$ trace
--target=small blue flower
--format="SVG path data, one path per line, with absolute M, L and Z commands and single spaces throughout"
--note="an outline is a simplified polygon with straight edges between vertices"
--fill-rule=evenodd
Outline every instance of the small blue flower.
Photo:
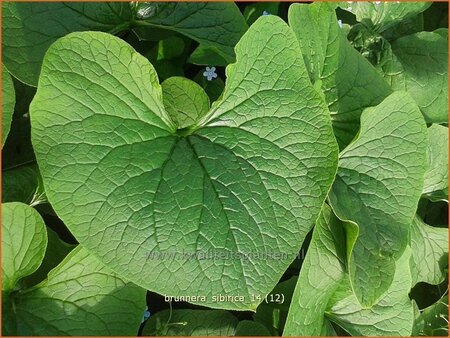
M 206 71 L 202 73 L 204 74 L 203 75 L 208 81 L 212 81 L 212 79 L 217 78 L 218 75 L 215 73 L 216 69 L 215 67 L 206 67 Z
M 339 19 L 338 22 L 339 27 L 342 28 L 343 26 L 342 20 Z
M 150 316 L 150 310 L 149 312 L 148 307 L 147 305 L 143 314 L 143 316 L 141 322 L 142 323 L 144 323 Z
M 271 14 L 268 12 L 268 11 L 264 10 L 262 14 L 262 16 L 266 16 Z

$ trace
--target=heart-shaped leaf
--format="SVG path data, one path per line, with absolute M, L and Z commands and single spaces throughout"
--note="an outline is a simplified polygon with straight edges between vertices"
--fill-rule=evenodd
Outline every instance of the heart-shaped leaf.
M 237 62 L 227 68 L 227 84 L 221 100 L 199 121 L 187 129 L 177 130 L 163 107 L 161 89 L 152 65 L 123 41 L 110 35 L 97 32 L 73 33 L 59 40 L 49 49 L 44 61 L 38 91 L 31 107 L 33 143 L 49 200 L 57 213 L 79 241 L 112 269 L 139 285 L 162 294 L 190 297 L 191 302 L 218 308 L 239 309 L 255 309 L 261 301 L 252 297 L 269 293 L 295 257 L 306 235 L 313 225 L 335 174 L 337 158 L 337 147 L 326 106 L 310 83 L 295 36 L 282 19 L 267 15 L 255 23 L 236 46 Z M 219 293 L 231 297 L 218 303 L 211 297 Z M 206 299 L 192 299 L 195 295 Z

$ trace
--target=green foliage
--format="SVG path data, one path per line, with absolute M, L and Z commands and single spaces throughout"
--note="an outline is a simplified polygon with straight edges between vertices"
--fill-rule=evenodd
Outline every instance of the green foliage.
M 350 44 L 339 27 L 335 12 L 328 3 L 317 3 L 312 5 L 300 4 L 295 4 L 290 7 L 289 14 L 289 22 L 299 41 L 306 64 L 309 70 L 311 80 L 315 85 L 322 92 L 330 110 L 335 135 L 341 149 L 348 145 L 359 131 L 360 115 L 365 108 L 379 104 L 382 100 L 390 94 L 391 90 L 388 85 L 377 72 Z
M 3 61 L 10 72 L 21 81 L 29 85 L 37 86 L 39 74 L 43 58 L 49 46 L 59 38 L 73 31 L 98 30 L 114 33 L 124 30 L 128 27 L 131 16 L 131 11 L 127 3 L 69 3 L 60 2 L 39 4 L 30 2 L 18 3 L 11 2 L 3 4 L 2 19 L 2 42 L 3 48 L 2 53 Z
M 134 21 L 135 29 L 136 34 L 142 39 L 149 39 L 153 40 L 154 28 L 177 32 L 191 38 L 200 44 L 198 48 L 191 54 L 190 61 L 196 64 L 211 64 L 211 62 L 217 65 L 224 66 L 234 61 L 234 47 L 244 33 L 248 28 L 244 18 L 237 7 L 234 3 L 218 2 L 161 2 L 163 3 L 154 2 L 152 3 L 136 3 L 136 17 Z M 212 34 L 211 28 L 215 28 Z
M 31 205 L 35 205 L 40 204 L 46 201 L 45 191 L 43 185 L 38 166 L 35 164 L 27 164 L 11 168 L 3 171 L 2 188 L 3 193 L 2 196 L 2 202 L 20 202 Z
M 207 113 L 210 107 L 210 103 L 209 98 L 203 89 L 197 83 L 182 77 L 172 77 L 161 83 L 164 107 L 178 129 L 188 128 L 196 123 L 202 117 Z
M 416 334 L 422 336 L 448 336 L 448 295 L 445 295 L 444 297 L 432 305 L 423 310 L 420 314 L 416 319 Z
M 413 282 L 414 285 L 419 282 L 425 282 L 431 284 L 438 284 L 443 282 L 446 274 L 445 269 L 447 268 L 448 256 L 448 229 L 433 227 L 426 224 L 417 216 L 413 220 L 411 227 L 411 243 L 412 253 L 410 262 Z
M 392 43 L 388 54 L 380 60 L 381 68 L 394 90 L 405 90 L 415 99 L 425 118 L 428 123 L 443 123 L 448 121 L 448 47 L 447 38 L 433 32 L 421 32 L 399 38 Z
M 145 325 L 142 336 L 233 336 L 239 321 L 227 311 L 219 310 L 164 310 L 151 317 Z
M 11 126 L 12 116 L 14 111 L 15 101 L 15 92 L 12 79 L 6 67 L 2 63 L 2 148 L 4 144 L 9 132 Z
M 406 91 L 414 98 L 422 112 L 427 123 L 446 123 L 448 119 L 448 28 L 440 28 L 434 32 L 424 31 L 424 21 L 422 13 L 430 7 L 431 3 L 423 2 L 406 3 L 386 2 L 379 3 L 371 2 L 357 2 L 341 6 L 354 13 L 359 23 L 354 26 L 348 36 L 352 43 L 379 71 L 394 91 Z
M 14 202 L 2 205 L 2 293 L 8 294 L 16 290 L 17 284 L 21 278 L 25 277 L 37 270 L 43 260 L 47 243 L 46 231 L 44 222 L 39 214 L 33 209 L 21 203 Z
M 358 22 L 363 22 L 367 25 L 371 25 L 373 30 L 379 32 L 383 32 L 391 27 L 404 22 L 427 9 L 432 4 L 429 2 L 415 2 L 407 4 L 396 1 L 390 2 L 362 2 L 348 3 L 347 6 L 342 6 L 354 14 Z
M 428 169 L 425 178 L 423 193 L 426 197 L 433 201 L 444 200 L 448 201 L 448 127 L 440 125 L 434 124 L 428 128 Z
M 292 48 L 296 38 L 288 26 L 273 15 L 257 21 L 236 46 L 237 63 L 227 68 L 228 81 L 222 97 L 204 117 L 188 128 L 178 129 L 163 106 L 161 90 L 153 67 L 124 42 L 104 33 L 73 33 L 53 44 L 46 55 L 40 79 L 40 86 L 31 106 L 33 141 L 48 197 L 54 209 L 78 240 L 113 268 L 137 284 L 154 291 L 173 296 L 202 294 L 207 283 L 209 291 L 201 304 L 220 308 L 255 309 L 260 301 L 252 299 L 251 294 L 267 294 L 275 285 L 292 260 L 315 220 L 335 174 L 337 151 L 326 109 L 319 96 L 309 82 L 298 48 Z M 197 257 L 160 258 L 169 251 L 177 255 L 194 254 L 198 251 L 233 256 L 238 253 L 263 257 L 269 249 L 273 255 L 287 253 L 287 258 L 274 260 L 270 267 L 259 257 L 243 260 L 218 258 L 213 266 Z M 212 295 L 226 291 L 244 297 L 242 301 L 213 302 Z M 285 37 L 282 42 L 260 33 L 270 27 Z M 256 57 L 264 57 L 270 63 L 248 63 Z M 86 85 L 96 87 L 92 94 L 85 93 Z M 263 102 L 263 110 L 254 105 L 254 100 Z M 167 284 L 165 278 L 175 278 L 175 284 Z M 275 57 L 271 56 L 275 47 L 281 50 Z M 276 82 L 277 74 L 283 75 L 284 81 Z M 88 46 L 96 46 L 95 54 L 90 53 Z M 59 77 L 66 77 L 66 82 L 54 82 Z M 152 154 L 150 161 L 141 154 Z M 102 85 L 97 83 L 101 73 Z M 285 70 L 284 63 L 292 65 Z
M 297 276 L 293 276 L 288 280 L 277 284 L 270 294 L 266 297 L 267 301 L 262 302 L 256 310 L 253 316 L 255 321 L 265 325 L 272 335 L 278 336 L 282 335 L 286 320 L 289 311 L 289 307 L 297 280 Z
M 121 279 L 83 248 L 79 246 L 66 256 L 68 250 L 57 248 L 59 239 L 51 232 L 48 240 L 45 224 L 38 212 L 23 203 L 3 203 L 2 210 L 2 301 L 6 313 L 2 322 L 3 333 L 7 335 L 105 335 L 131 335 L 137 330 L 144 303 L 144 290 Z M 48 272 L 48 276 L 41 283 L 39 277 Z M 20 283 L 22 278 L 28 278 L 27 283 Z M 88 327 L 84 321 L 89 321 Z M 59 261 L 58 256 L 64 260 Z
M 2 4 L 2 328 L 3 335 L 34 336 L 321 336 L 399 336 L 448 334 L 448 19 L 446 3 L 390 2 L 243 3 L 221 2 L 52 2 L 6 2 Z
M 345 262 L 346 250 L 343 245 L 346 235 L 343 229 L 347 228 L 350 233 L 355 226 L 350 223 L 344 224 L 335 216 L 328 205 L 324 205 L 313 232 L 313 236 L 292 298 L 291 306 L 283 334 L 288 337 L 296 335 L 309 336 L 329 335 L 330 326 L 329 321 L 325 316 L 326 307 L 331 297 L 345 277 Z
M 358 137 L 340 155 L 338 172 L 330 193 L 330 202 L 338 217 L 342 219 L 354 221 L 358 225 L 359 234 L 349 258 L 349 272 L 353 290 L 363 306 L 371 306 L 391 285 L 395 269 L 395 262 L 401 255 L 407 244 L 409 228 L 422 192 L 423 180 L 426 169 L 427 130 L 422 116 L 416 104 L 406 93 L 394 93 L 377 106 L 366 110 L 361 117 L 361 129 Z

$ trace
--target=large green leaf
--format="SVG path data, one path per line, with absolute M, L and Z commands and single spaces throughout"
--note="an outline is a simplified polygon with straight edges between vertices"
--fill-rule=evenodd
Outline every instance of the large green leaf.
M 49 274 L 46 280 L 32 288 L 24 290 L 15 295 L 12 300 L 14 305 L 17 334 L 21 336 L 59 336 L 63 335 L 78 336 L 84 335 L 99 336 L 109 335 L 113 336 L 136 335 L 140 325 L 143 312 L 145 308 L 145 297 L 146 291 L 114 275 L 110 269 L 106 267 L 85 249 L 80 246 L 75 249 L 54 269 Z
M 350 246 L 357 234 L 357 230 L 354 224 L 341 222 L 333 213 L 329 205 L 324 205 L 315 227 L 309 248 L 301 269 L 299 278 L 293 296 L 284 331 L 282 336 L 310 336 L 329 335 L 327 329 L 330 325 L 325 315 L 328 302 L 346 276 L 346 250 L 345 246 L 346 230 L 354 237 L 348 241 Z
M 438 284 L 442 282 L 446 276 L 445 269 L 448 263 L 448 229 L 433 227 L 426 224 L 416 215 L 411 227 L 411 246 L 412 250 L 411 261 L 411 266 L 413 285 L 419 282 L 425 282 L 431 284 Z
M 203 116 L 207 113 L 210 107 L 210 103 L 209 98 L 201 86 L 195 82 L 182 77 L 172 77 L 161 83 L 164 106 L 167 112 L 171 117 L 176 126 L 180 129 L 188 127 L 194 124 Z
M 15 95 L 15 91 L 12 79 L 6 67 L 2 63 L 2 132 L 1 130 L 2 138 L 2 148 L 8 135 L 11 125 L 12 118 L 13 116 L 16 98 Z
M 252 294 L 266 295 L 271 291 L 294 258 L 318 214 L 335 174 L 337 151 L 326 106 L 310 83 L 295 36 L 282 20 L 274 16 L 266 16 L 255 23 L 236 46 L 237 62 L 227 68 L 227 83 L 222 98 L 196 126 L 177 132 L 162 104 L 161 90 L 153 67 L 127 44 L 111 35 L 95 32 L 71 34 L 59 40 L 49 49 L 43 65 L 39 88 L 31 107 L 33 143 L 49 200 L 57 213 L 79 241 L 111 268 L 137 284 L 154 291 L 172 296 L 190 296 L 203 295 L 208 298 L 190 301 L 217 308 L 255 309 L 261 301 L 250 299 Z M 241 298 L 216 303 L 210 296 L 218 293 Z M 268 265 L 266 257 L 281 254 Z M 198 257 L 197 253 L 208 254 L 207 258 Z
M 135 30 L 138 36 L 145 39 L 150 38 L 154 34 L 156 29 L 164 29 L 174 31 L 184 35 L 197 41 L 200 45 L 191 56 L 191 62 L 198 64 L 203 64 L 210 65 L 213 57 L 214 66 L 224 66 L 235 61 L 235 56 L 233 48 L 248 28 L 245 20 L 238 7 L 232 2 L 155 2 L 149 2 L 138 5 L 136 13 Z
M 59 38 L 71 32 L 78 31 L 99 30 L 114 33 L 127 29 L 130 25 L 131 13 L 129 3 L 123 2 L 102 3 L 88 2 L 56 2 L 52 3 L 14 2 L 4 2 L 2 6 L 2 53 L 3 61 L 12 75 L 28 85 L 36 86 L 44 54 L 50 45 Z
M 434 124 L 428 128 L 428 142 L 429 166 L 425 176 L 423 194 L 433 201 L 444 200 L 448 200 L 448 127 Z
M 407 93 L 397 92 L 392 94 L 376 107 L 365 110 L 361 117 L 361 130 L 357 139 L 348 146 L 340 155 L 338 172 L 330 194 L 330 201 L 338 217 L 356 222 L 359 227 L 359 235 L 350 258 L 349 269 L 353 289 L 357 297 L 364 306 L 372 305 L 389 287 L 393 279 L 395 267 L 395 260 L 399 258 L 408 243 L 408 232 L 422 191 L 424 176 L 427 166 L 427 129 L 423 118 L 414 100 Z
M 394 90 L 407 91 L 415 99 L 428 123 L 443 123 L 448 121 L 448 39 L 440 34 L 433 32 L 421 32 L 397 39 L 388 47 L 378 66 L 382 71 Z
M 330 110 L 335 134 L 341 149 L 350 143 L 359 130 L 360 116 L 364 108 L 379 104 L 384 98 L 390 94 L 391 90 L 386 82 L 369 62 L 352 47 L 339 27 L 335 12 L 330 3 L 315 3 L 311 4 L 292 4 L 289 9 L 289 22 L 299 41 L 304 59 L 309 71 L 311 79 L 317 88 L 322 90 Z
M 328 318 L 342 327 L 353 336 L 408 336 L 412 333 L 414 321 L 414 306 L 408 295 L 411 285 L 411 275 L 408 262 L 411 254 L 411 250 L 408 246 L 396 263 L 396 267 L 392 282 L 388 289 L 377 302 L 370 306 L 362 306 L 356 298 L 346 277 L 344 281 L 330 300 L 326 312 Z
M 233 336 L 235 332 L 239 320 L 227 311 L 219 310 L 188 310 L 181 309 L 172 311 L 168 310 L 161 311 L 151 316 L 145 325 L 142 336 Z
M 342 7 L 355 14 L 357 20 L 366 24 L 367 25 L 372 25 L 374 30 L 380 33 L 395 25 L 403 22 L 426 10 L 432 3 L 430 2 L 418 2 L 382 1 L 371 1 L 369 2 L 349 2 Z
M 2 203 L 2 292 L 9 293 L 15 289 L 19 280 L 29 275 L 38 269 L 44 257 L 47 244 L 47 236 L 44 222 L 37 211 L 25 204 L 24 203 Z

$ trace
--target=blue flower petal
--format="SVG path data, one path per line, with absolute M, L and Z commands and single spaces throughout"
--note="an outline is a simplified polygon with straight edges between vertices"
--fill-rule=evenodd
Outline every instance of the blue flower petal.
M 141 324 L 145 322 L 150 316 L 151 315 L 149 309 L 148 311 L 148 306 L 146 306 L 146 307 L 143 314 L 141 321 Z

